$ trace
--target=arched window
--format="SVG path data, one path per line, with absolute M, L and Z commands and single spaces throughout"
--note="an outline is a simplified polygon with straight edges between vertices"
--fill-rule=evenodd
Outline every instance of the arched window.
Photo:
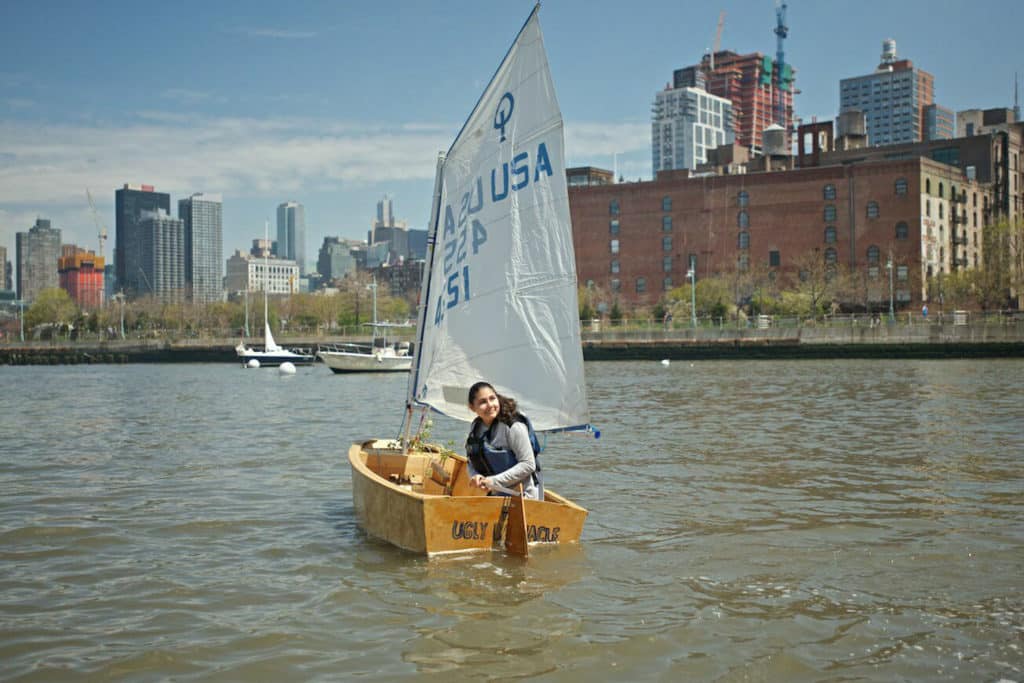
M 832 244 L 837 241 L 837 237 L 836 228 L 833 226 L 827 226 L 824 232 L 824 242 L 827 244 Z
M 746 190 L 741 190 L 737 196 L 737 204 L 740 208 L 744 208 L 748 206 L 749 202 L 749 194 Z
M 620 205 L 618 199 L 612 199 L 609 205 L 609 211 L 610 215 L 616 216 L 620 214 Z
M 663 223 L 662 228 L 664 232 L 671 232 L 673 224 L 672 223 L 672 216 L 663 216 Z
M 879 247 L 875 245 L 872 245 L 868 247 L 866 254 L 867 263 L 870 265 L 879 265 L 880 253 Z
M 662 210 L 667 212 L 672 210 L 672 199 L 668 196 L 664 196 L 662 202 Z
M 901 177 L 896 180 L 894 185 L 895 193 L 898 196 L 906 195 L 908 191 L 908 184 L 906 179 Z
M 938 215 L 939 219 L 943 219 L 944 217 L 944 205 L 943 203 L 939 203 L 938 208 Z
M 872 219 L 876 219 L 879 217 L 880 213 L 878 202 L 872 200 L 867 203 L 866 214 L 867 212 L 867 218 Z
M 895 236 L 897 240 L 904 240 L 908 239 L 908 227 L 907 223 L 903 222 L 899 222 L 896 226 L 895 231 Z
M 749 215 L 747 211 L 742 210 L 737 213 L 737 224 L 740 229 L 749 229 Z
M 827 205 L 824 209 L 824 220 L 827 222 L 831 222 L 836 220 L 836 207 L 833 205 Z
M 944 184 L 940 181 L 938 188 L 938 194 L 939 198 L 944 198 Z
M 827 247 L 824 253 L 824 260 L 827 265 L 833 265 L 837 263 L 838 258 L 836 249 L 831 247 Z
M 931 182 L 930 178 L 926 180 L 926 194 L 930 194 L 931 192 Z
M 823 189 L 823 200 L 836 200 L 836 189 L 835 185 L 831 184 L 826 184 Z
M 738 234 L 738 249 L 744 250 L 749 248 L 749 232 L 743 231 Z

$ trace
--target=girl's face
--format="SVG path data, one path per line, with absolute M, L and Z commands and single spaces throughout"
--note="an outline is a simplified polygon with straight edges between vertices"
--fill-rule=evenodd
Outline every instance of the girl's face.
M 479 416 L 484 424 L 489 426 L 498 415 L 500 407 L 498 397 L 492 388 L 485 386 L 479 389 L 470 406 L 471 410 Z

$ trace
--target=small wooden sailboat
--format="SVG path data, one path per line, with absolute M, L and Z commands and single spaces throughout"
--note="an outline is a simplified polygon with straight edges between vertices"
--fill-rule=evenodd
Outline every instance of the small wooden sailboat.
M 413 367 L 411 371 L 403 439 L 356 442 L 349 450 L 354 505 L 358 521 L 367 532 L 409 551 L 432 554 L 500 548 L 525 556 L 529 545 L 575 543 L 580 537 L 588 511 L 547 488 L 543 501 L 492 495 L 471 486 L 465 457 L 409 439 L 414 409 L 429 409 L 468 422 L 474 417 L 467 406 L 469 386 L 480 380 L 489 381 L 499 393 L 514 397 L 539 432 L 589 430 L 578 313 L 576 274 L 567 194 L 562 121 L 555 97 L 535 7 L 447 154 L 439 157 Z

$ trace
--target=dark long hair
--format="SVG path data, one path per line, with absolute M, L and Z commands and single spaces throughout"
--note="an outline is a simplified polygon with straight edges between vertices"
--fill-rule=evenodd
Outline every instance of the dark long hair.
M 516 401 L 512 398 L 499 394 L 490 383 L 482 381 L 476 383 L 470 388 L 468 396 L 468 404 L 472 406 L 477 395 L 483 388 L 488 388 L 494 391 L 499 401 L 499 412 L 496 418 L 509 426 L 512 426 L 519 416 L 519 414 Z

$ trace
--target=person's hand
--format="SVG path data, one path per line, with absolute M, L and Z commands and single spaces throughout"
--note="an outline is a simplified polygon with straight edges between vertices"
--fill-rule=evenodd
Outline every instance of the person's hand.
M 471 479 L 471 485 L 481 489 L 487 489 L 488 487 L 486 482 L 486 478 L 482 475 L 474 475 Z

